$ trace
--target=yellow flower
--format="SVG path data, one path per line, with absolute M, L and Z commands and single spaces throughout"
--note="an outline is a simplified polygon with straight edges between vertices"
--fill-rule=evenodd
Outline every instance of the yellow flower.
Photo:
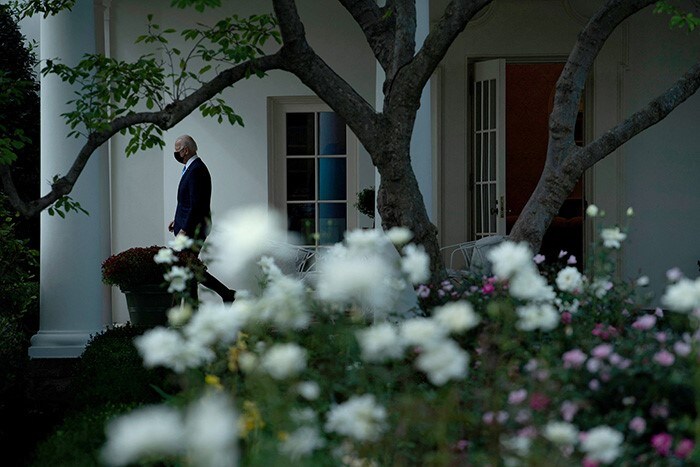
M 286 441 L 289 437 L 289 433 L 285 431 L 279 431 L 277 435 L 279 441 Z
M 237 341 L 235 346 L 229 348 L 228 353 L 228 367 L 229 371 L 233 372 L 237 371 L 239 367 L 238 363 L 238 359 L 241 353 L 247 350 L 247 345 L 246 340 L 249 336 L 244 333 L 239 331 Z
M 219 377 L 215 375 L 213 375 L 209 374 L 205 376 L 205 383 L 210 386 L 212 386 L 218 390 L 223 390 L 223 386 Z
M 254 401 L 244 401 L 242 414 L 239 419 L 239 429 L 241 438 L 246 438 L 251 431 L 262 429 L 265 425 L 260 412 Z

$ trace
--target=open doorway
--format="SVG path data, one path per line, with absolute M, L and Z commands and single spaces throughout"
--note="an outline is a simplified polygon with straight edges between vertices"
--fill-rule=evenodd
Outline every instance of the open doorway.
M 506 234 L 509 234 L 514 224 L 537 185 L 545 163 L 548 139 L 548 126 L 549 116 L 552 110 L 556 83 L 563 68 L 564 63 L 506 63 L 506 129 L 505 133 L 506 147 Z M 548 259 L 556 258 L 560 251 L 565 251 L 579 259 L 579 264 L 582 264 L 584 241 L 584 218 L 585 204 L 583 184 L 584 180 L 580 179 L 553 221 L 543 240 L 541 251 Z M 578 145 L 584 145 L 584 120 L 585 104 L 582 100 L 579 110 L 575 131 L 575 140 Z
M 564 66 L 563 62 L 509 62 L 504 59 L 476 62 L 472 71 L 474 79 L 471 88 L 472 142 L 472 174 L 471 179 L 473 234 L 476 239 L 498 234 L 508 235 L 536 186 L 545 163 L 548 139 L 548 121 L 553 105 L 556 82 Z M 581 259 L 584 251 L 584 179 L 577 183 L 544 237 L 541 252 L 551 259 L 556 258 L 562 250 Z M 585 102 L 581 102 L 574 137 L 577 144 L 584 145 L 584 122 Z

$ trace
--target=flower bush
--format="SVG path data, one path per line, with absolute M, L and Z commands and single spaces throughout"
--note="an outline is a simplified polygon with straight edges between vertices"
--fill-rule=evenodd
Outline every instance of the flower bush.
M 226 226 L 218 238 L 232 254 L 240 245 L 259 254 L 261 293 L 240 293 L 232 306 L 204 304 L 192 313 L 171 310 L 171 327 L 150 330 L 135 341 L 147 367 L 162 366 L 181 374 L 183 391 L 164 405 L 139 410 L 110 423 L 103 461 L 116 466 L 145 459 L 174 458 L 196 465 L 353 465 L 692 465 L 700 461 L 695 444 L 698 431 L 695 395 L 698 375 L 694 335 L 700 310 L 700 279 L 691 280 L 672 270 L 663 304 L 686 315 L 648 307 L 647 278 L 623 281 L 614 272 L 615 257 L 627 236 L 626 229 L 603 230 L 585 274 L 575 267 L 577 260 L 564 252 L 551 262 L 533 254 L 526 245 L 505 242 L 488 253 L 494 276 L 470 276 L 436 285 L 419 284 L 427 277 L 428 263 L 423 249 L 407 243 L 411 234 L 402 229 L 385 234 L 376 230 L 348 232 L 343 243 L 331 247 L 319 260 L 316 281 L 308 282 L 281 273 L 264 241 L 285 231 L 275 216 L 252 210 L 237 219 L 250 222 L 255 238 L 242 236 L 248 226 L 238 222 L 228 238 Z
M 168 273 L 172 274 L 170 264 L 177 262 L 190 270 L 199 271 L 203 270 L 204 265 L 191 250 L 182 249 L 177 251 L 160 246 L 151 246 L 149 247 L 134 247 L 113 255 L 106 259 L 101 265 L 102 279 L 105 284 L 117 286 L 124 290 L 140 285 L 159 285 L 165 283 L 164 275 Z

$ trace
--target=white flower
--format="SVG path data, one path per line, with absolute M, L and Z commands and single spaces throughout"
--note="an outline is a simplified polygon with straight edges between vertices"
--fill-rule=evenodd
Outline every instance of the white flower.
M 173 254 L 173 250 L 169 248 L 161 248 L 158 252 L 154 257 L 154 261 L 159 264 L 171 264 L 178 261 L 178 258 Z
M 318 384 L 314 381 L 306 381 L 300 383 L 296 386 L 297 392 L 305 399 L 311 401 L 315 400 L 319 397 L 320 393 L 320 388 Z
M 490 250 L 487 254 L 487 258 L 492 262 L 494 274 L 503 279 L 509 278 L 522 269 L 532 266 L 531 262 L 533 255 L 528 245 L 525 243 L 504 242 Z
M 170 309 L 167 313 L 168 321 L 171 326 L 179 327 L 186 323 L 190 318 L 193 312 L 192 307 L 188 304 L 184 303 L 179 306 L 174 307 Z
M 613 286 L 613 283 L 606 278 L 596 278 L 592 283 L 590 287 L 594 294 L 598 298 L 603 298 L 607 293 Z
M 594 461 L 599 461 L 605 464 L 612 463 L 621 453 L 621 445 L 624 439 L 621 433 L 607 426 L 599 426 L 587 432 L 585 439 L 580 443 L 580 449 L 585 452 L 588 458 Z
M 242 352 L 238 357 L 238 365 L 241 370 L 245 373 L 250 373 L 257 368 L 259 362 L 257 357 L 254 353 L 250 352 Z
M 144 366 L 148 368 L 162 366 L 173 369 L 176 373 L 181 373 L 190 368 L 195 368 L 201 364 L 213 361 L 215 355 L 210 349 L 185 340 L 178 331 L 161 327 L 157 327 L 134 339 L 135 346 L 144 360 Z
M 686 278 L 681 278 L 674 284 L 668 286 L 665 293 L 662 298 L 662 303 L 675 311 L 685 312 L 689 312 L 700 307 L 700 277 L 693 281 Z
M 191 271 L 187 267 L 173 266 L 170 271 L 164 274 L 164 279 L 170 283 L 168 290 L 168 292 L 182 292 L 186 289 L 187 285 L 187 281 L 194 277 Z
M 385 233 L 389 239 L 393 244 L 398 246 L 403 245 L 409 242 L 412 238 L 413 234 L 408 228 L 404 227 L 392 227 Z
M 599 208 L 594 204 L 592 204 L 588 206 L 586 210 L 586 214 L 590 217 L 595 217 L 597 216 L 599 212 Z
M 574 267 L 568 266 L 558 272 L 555 283 L 559 289 L 566 292 L 571 292 L 580 291 L 583 286 L 583 279 L 581 273 Z
M 175 251 L 179 252 L 188 249 L 193 245 L 194 241 L 187 236 L 183 233 L 179 233 L 175 238 L 175 239 L 170 241 L 168 245 Z M 158 252 L 160 254 L 162 250 Z
M 634 211 L 632 207 L 628 207 L 626 211 L 626 212 L 627 217 L 633 217 L 634 215 Z
M 448 335 L 448 329 L 444 327 L 434 320 L 426 318 L 414 318 L 403 322 L 400 326 L 400 334 L 405 344 L 423 346 L 433 344 L 441 341 Z
M 612 248 L 619 249 L 622 241 L 626 240 L 626 234 L 620 231 L 620 227 L 610 228 L 602 229 L 601 236 L 603 243 L 606 248 Z
M 381 323 L 357 332 L 357 338 L 361 348 L 363 360 L 370 362 L 382 362 L 388 360 L 402 358 L 404 349 L 403 343 L 394 326 L 388 323 Z
M 229 399 L 221 393 L 211 393 L 204 396 L 189 406 L 186 413 L 185 423 L 187 454 L 192 465 L 208 467 L 234 467 L 238 465 L 238 451 L 237 447 L 238 435 L 238 418 Z
M 478 325 L 481 319 L 474 311 L 473 306 L 468 302 L 463 300 L 461 301 L 451 302 L 443 306 L 437 307 L 433 310 L 433 316 L 434 320 L 453 333 L 460 333 L 471 329 Z
M 341 256 L 338 252 L 342 251 L 338 248 L 333 255 L 326 255 L 319 260 L 318 269 L 319 273 L 316 291 L 319 299 L 332 303 L 345 304 L 352 303 L 364 308 L 383 311 L 389 310 L 394 304 L 397 297 L 397 291 L 391 284 L 395 271 L 384 257 L 377 254 L 370 256 L 345 254 Z
M 521 457 L 527 457 L 529 454 L 532 441 L 531 439 L 524 436 L 513 436 L 513 437 L 501 439 L 501 444 L 508 450 L 517 455 Z
M 518 307 L 516 313 L 520 319 L 516 325 L 518 329 L 526 331 L 532 331 L 538 329 L 545 331 L 549 331 L 557 327 L 560 319 L 557 311 L 551 304 L 544 304 L 540 305 L 530 305 Z
M 391 246 L 389 239 L 384 233 L 384 232 L 378 229 L 357 229 L 359 230 L 347 231 L 345 233 L 345 241 L 348 250 L 355 254 L 370 254 L 381 253 L 387 246 Z
M 650 281 L 649 277 L 645 275 L 641 276 L 636 280 L 636 285 L 640 287 L 644 287 L 649 285 Z
M 509 286 L 509 292 L 513 297 L 525 300 L 542 301 L 549 301 L 554 300 L 555 296 L 553 288 L 547 284 L 546 279 L 540 275 L 534 267 L 530 265 L 524 269 L 520 270 L 510 281 Z
M 424 349 L 416 360 L 416 367 L 425 373 L 432 384 L 439 386 L 443 385 L 450 380 L 457 380 L 465 378 L 468 370 L 469 358 L 468 354 L 463 350 L 453 341 L 448 339 L 436 344 L 430 345 Z
M 386 427 L 386 423 L 387 413 L 385 408 L 376 403 L 374 395 L 368 394 L 360 396 L 353 396 L 345 402 L 339 405 L 334 406 L 327 415 L 327 420 L 325 426 L 325 430 L 329 432 L 335 432 L 341 435 L 349 436 L 360 441 L 375 441 L 379 438 Z
M 183 331 L 190 341 L 195 342 L 202 346 L 210 346 L 217 343 L 229 344 L 235 341 L 241 328 L 244 323 L 244 317 L 234 311 L 234 307 L 230 307 L 223 304 L 211 303 L 203 303 L 184 328 Z
M 325 440 L 321 437 L 318 428 L 307 426 L 303 426 L 288 435 L 286 439 L 280 445 L 280 452 L 288 457 L 292 460 L 295 461 L 302 457 L 310 455 L 313 451 L 322 447 L 325 445 Z
M 259 265 L 263 273 L 270 279 L 278 277 L 282 275 L 282 271 L 280 269 L 276 264 L 274 258 L 267 256 L 262 256 L 257 264 Z
M 294 343 L 274 345 L 262 358 L 261 364 L 264 370 L 268 372 L 274 379 L 283 380 L 301 373 L 306 367 L 306 350 Z
M 418 246 L 410 244 L 403 248 L 404 255 L 401 259 L 401 269 L 408 277 L 412 284 L 419 284 L 428 280 L 430 276 L 430 259 L 422 245 Z
M 544 437 L 553 443 L 559 445 L 572 445 L 576 444 L 578 437 L 578 429 L 572 424 L 565 422 L 554 422 L 554 421 L 547 424 L 544 429 Z
M 118 466 L 131 464 L 146 456 L 153 455 L 171 455 L 179 453 L 182 448 L 184 437 L 183 423 L 180 415 L 176 410 L 162 406 L 151 406 L 136 410 L 118 418 L 109 423 L 106 428 L 106 443 L 101 452 L 101 456 L 104 462 L 110 465 Z
M 270 277 L 270 281 L 264 291 L 262 296 L 258 302 L 259 312 L 258 318 L 264 321 L 271 321 L 281 329 L 302 329 L 308 326 L 311 317 L 306 308 L 306 291 L 304 283 L 300 280 L 279 274 Z
M 220 261 L 219 267 L 226 276 L 236 276 L 247 266 L 265 254 L 277 253 L 282 254 L 291 254 L 292 250 L 279 248 L 279 244 L 285 244 L 287 240 L 287 233 L 280 216 L 274 212 L 269 212 L 266 206 L 254 206 L 229 212 L 218 223 L 218 229 L 212 232 L 210 242 Z

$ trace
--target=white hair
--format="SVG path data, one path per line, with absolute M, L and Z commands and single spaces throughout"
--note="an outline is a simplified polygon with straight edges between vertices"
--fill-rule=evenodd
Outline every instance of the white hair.
M 192 137 L 188 135 L 183 135 L 181 136 L 180 136 L 176 139 L 175 144 L 179 142 L 181 146 L 187 147 L 193 154 L 196 154 L 198 148 L 196 143 Z

